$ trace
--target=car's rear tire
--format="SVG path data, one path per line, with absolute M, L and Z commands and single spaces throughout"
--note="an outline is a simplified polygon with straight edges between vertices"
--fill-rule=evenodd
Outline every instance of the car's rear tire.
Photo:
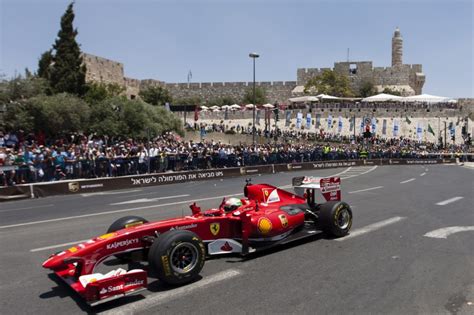
M 350 207 L 347 203 L 339 201 L 330 201 L 325 203 L 320 206 L 319 217 L 319 222 L 322 230 L 326 233 L 333 237 L 342 237 L 347 235 L 352 225 L 352 211 Z
M 159 236 L 152 245 L 148 255 L 149 267 L 157 276 L 160 281 L 172 285 L 182 285 L 194 281 L 198 276 L 204 265 L 205 259 L 205 248 L 201 239 L 193 232 L 185 230 L 171 230 Z
M 148 222 L 147 220 L 139 216 L 127 216 L 120 218 L 113 222 L 110 226 L 107 231 L 107 233 L 110 233 L 115 232 L 122 229 L 134 226 L 141 225 Z M 124 261 L 131 260 L 132 255 L 130 254 L 132 253 L 124 253 L 115 255 L 113 255 L 117 258 Z

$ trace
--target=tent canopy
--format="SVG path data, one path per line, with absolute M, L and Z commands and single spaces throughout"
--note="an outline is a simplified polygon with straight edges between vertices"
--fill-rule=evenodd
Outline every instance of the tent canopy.
M 422 94 L 413 96 L 405 97 L 404 97 L 402 101 L 407 102 L 418 102 L 433 103 L 448 102 L 453 101 L 452 99 L 447 97 L 437 96 L 426 94 Z
M 262 105 L 262 107 L 267 108 L 274 108 L 275 106 L 269 103 Z
M 380 94 L 379 94 L 368 97 L 362 99 L 362 102 L 374 102 L 393 101 L 398 101 L 402 99 L 402 97 L 394 95 L 382 93 Z
M 316 96 L 317 98 L 322 99 L 338 99 L 340 98 L 333 96 L 324 94 L 320 94 Z
M 315 96 L 303 96 L 301 97 L 289 98 L 289 101 L 293 103 L 300 102 L 315 102 L 320 100 Z

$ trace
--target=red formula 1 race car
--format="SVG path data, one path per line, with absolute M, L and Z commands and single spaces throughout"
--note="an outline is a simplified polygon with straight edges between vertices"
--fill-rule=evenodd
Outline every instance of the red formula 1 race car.
M 344 237 L 349 231 L 352 224 L 352 212 L 348 204 L 340 201 L 340 178 L 322 178 L 300 177 L 292 179 L 296 194 L 278 188 L 267 184 L 251 184 L 248 180 L 244 190 L 245 199 L 232 198 L 224 199 L 219 208 L 202 211 L 196 204 L 190 205 L 192 214 L 184 217 L 151 222 L 136 216 L 123 217 L 114 222 L 105 234 L 52 255 L 43 263 L 43 267 L 52 270 L 92 306 L 141 291 L 147 287 L 147 270 L 137 269 L 128 271 L 121 269 L 113 270 L 105 274 L 95 272 L 96 267 L 109 257 L 113 256 L 123 259 L 148 260 L 150 270 L 163 282 L 174 285 L 186 284 L 196 279 L 204 265 L 207 256 L 232 253 L 244 255 L 314 235 L 321 231 L 333 237 Z M 315 196 L 320 189 L 326 203 L 316 203 Z

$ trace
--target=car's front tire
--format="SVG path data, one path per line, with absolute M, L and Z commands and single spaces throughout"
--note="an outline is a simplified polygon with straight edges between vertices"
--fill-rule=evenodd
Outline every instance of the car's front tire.
M 111 224 L 106 233 L 110 233 L 115 232 L 122 229 L 134 226 L 141 225 L 148 222 L 147 220 L 141 217 L 137 216 L 126 216 L 118 219 Z M 114 255 L 117 258 L 124 261 L 131 260 L 132 256 L 131 253 L 123 253 Z
M 319 218 L 320 226 L 323 231 L 331 236 L 336 237 L 342 237 L 347 235 L 352 225 L 352 211 L 350 207 L 347 203 L 339 201 L 330 201 L 325 203 L 320 206 Z
M 173 230 L 165 233 L 158 237 L 152 245 L 148 254 L 149 266 L 152 271 L 156 274 L 159 280 L 172 285 L 182 285 L 194 281 L 198 276 L 204 265 L 205 259 L 205 248 L 201 239 L 195 233 L 185 230 Z

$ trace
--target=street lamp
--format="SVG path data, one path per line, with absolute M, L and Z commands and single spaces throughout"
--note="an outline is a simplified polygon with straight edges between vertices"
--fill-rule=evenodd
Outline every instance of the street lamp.
M 255 77 L 255 59 L 259 57 L 259 54 L 255 53 L 250 53 L 248 57 L 253 58 L 253 106 L 253 129 L 252 133 L 253 141 L 253 145 L 255 145 L 256 141 L 256 125 L 255 127 L 256 119 L 256 96 Z

